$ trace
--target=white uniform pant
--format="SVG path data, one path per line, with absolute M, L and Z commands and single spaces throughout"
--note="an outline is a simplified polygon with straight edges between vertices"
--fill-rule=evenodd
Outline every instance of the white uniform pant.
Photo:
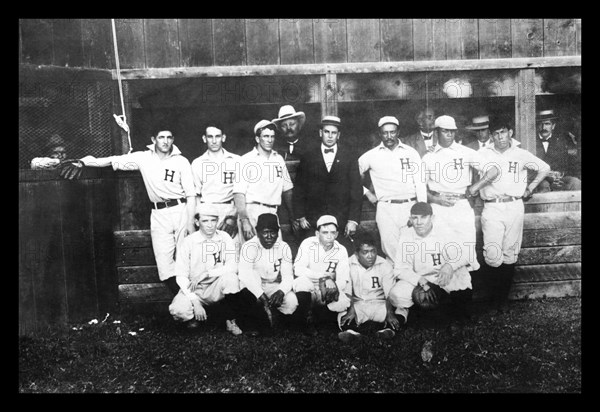
M 497 267 L 504 263 L 507 264 L 513 264 L 517 261 L 522 242 L 524 215 L 524 205 L 521 199 L 511 202 L 500 203 L 490 202 L 486 202 L 482 213 L 481 220 L 483 235 L 483 255 L 486 263 L 490 266 Z
M 259 216 L 264 213 L 269 213 L 277 215 L 278 206 L 271 207 L 260 204 L 254 203 L 247 203 L 246 207 L 247 215 L 251 225 L 256 230 L 257 221 Z M 241 220 L 238 220 L 238 241 L 241 246 L 245 241 L 243 237 L 242 225 Z M 281 228 L 278 233 L 278 239 L 282 240 Z M 278 224 L 281 226 L 281 223 Z
M 175 276 L 174 272 L 176 248 L 184 238 L 183 232 L 186 228 L 187 224 L 186 204 L 182 203 L 178 205 L 161 209 L 152 209 L 150 226 L 152 245 L 160 280 L 164 281 L 169 278 Z
M 318 286 L 318 279 L 315 284 L 312 280 L 305 277 L 299 277 L 293 280 L 293 292 L 311 292 L 312 306 L 326 306 Z M 346 311 L 349 307 L 351 302 L 347 295 L 342 291 L 340 291 L 338 300 L 327 304 L 328 309 L 333 312 L 341 312 Z
M 372 300 L 363 300 L 355 301 L 353 305 L 356 315 L 356 324 L 359 326 L 368 321 L 383 323 L 387 316 L 386 300 L 378 299 Z M 341 318 L 348 312 L 345 311 L 338 314 L 338 325 L 341 331 Z
M 298 301 L 296 295 L 293 291 L 289 291 L 289 292 L 285 294 L 281 305 L 277 308 L 282 314 L 289 315 L 293 314 L 298 306 Z M 272 282 L 263 282 L 262 285 L 263 290 L 266 296 L 270 298 L 279 288 L 280 284 Z
M 467 199 L 462 199 L 456 202 L 454 206 L 450 207 L 443 206 L 435 203 L 431 203 L 435 220 L 435 225 L 445 225 L 449 230 L 453 232 L 453 241 L 459 244 L 463 252 L 468 254 L 467 258 L 471 266 L 469 269 L 474 271 L 480 268 L 476 253 L 476 237 L 475 214 Z
M 233 294 L 240 291 L 240 286 L 237 274 L 231 273 L 227 273 L 217 277 L 211 284 L 200 284 L 195 290 L 191 291 L 199 300 L 203 307 L 209 306 L 223 299 L 226 294 Z M 194 312 L 191 300 L 180 290 L 169 306 L 169 312 L 176 321 L 187 321 L 194 318 Z
M 413 306 L 412 293 L 415 287 L 416 286 L 404 279 L 400 279 L 395 284 L 390 291 L 388 299 L 395 308 L 395 313 L 401 315 L 407 320 L 408 318 L 409 308 Z M 444 290 L 449 293 L 455 291 L 468 289 L 472 289 L 471 277 L 465 265 L 456 270 L 450 283 L 442 288 Z M 438 284 L 438 279 L 437 275 L 426 276 L 427 281 L 434 284 Z
M 405 203 L 397 204 L 378 202 L 376 212 L 376 221 L 381 241 L 382 250 L 386 255 L 389 260 L 393 263 L 396 255 L 400 239 L 400 229 L 407 225 L 410 215 L 410 209 L 415 204 L 415 200 Z

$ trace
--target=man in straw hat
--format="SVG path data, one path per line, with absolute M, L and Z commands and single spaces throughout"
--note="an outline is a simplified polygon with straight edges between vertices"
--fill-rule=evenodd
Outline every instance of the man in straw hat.
M 301 111 L 296 111 L 292 105 L 285 105 L 279 108 L 278 117 L 272 120 L 281 135 L 275 141 L 274 149 L 286 160 L 298 160 L 306 149 L 307 142 L 302 139 L 300 134 L 306 119 L 305 113 Z
M 568 149 L 573 145 L 572 140 L 561 134 L 556 129 L 558 117 L 552 109 L 539 111 L 536 116 L 538 135 L 536 141 L 536 153 L 538 157 L 550 165 L 552 173 L 537 187 L 537 192 L 543 192 L 561 190 L 581 190 L 580 169 L 579 159 Z

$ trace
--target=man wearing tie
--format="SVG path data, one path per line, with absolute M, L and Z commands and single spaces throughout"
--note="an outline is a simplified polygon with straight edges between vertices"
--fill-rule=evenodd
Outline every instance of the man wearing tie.
M 471 125 L 466 126 L 466 130 L 474 130 L 477 139 L 469 143 L 466 146 L 476 151 L 493 144 L 489 130 L 489 115 L 482 115 L 484 116 L 473 117 Z
M 306 143 L 300 134 L 306 119 L 305 113 L 301 111 L 297 112 L 292 105 L 284 105 L 279 109 L 278 118 L 272 120 L 272 123 L 275 124 L 280 134 L 275 141 L 274 150 L 282 156 L 285 161 L 297 161 L 306 149 Z
M 435 113 L 434 109 L 428 107 L 421 110 L 415 117 L 415 119 L 419 126 L 419 131 L 416 133 L 405 137 L 401 139 L 401 142 L 415 149 L 419 154 L 422 157 L 435 146 L 436 143 L 434 135 L 434 127 Z
M 299 216 L 294 225 L 299 241 L 313 235 L 317 219 L 323 215 L 334 215 L 343 234 L 337 240 L 348 249 L 348 255 L 354 251 L 349 237 L 356 232 L 360 218 L 362 203 L 362 185 L 358 165 L 357 156 L 352 150 L 339 145 L 341 122 L 340 118 L 336 116 L 325 116 L 321 122 L 319 133 L 322 144 L 308 151 L 302 156 L 297 169 L 293 197 L 293 207 L 295 216 Z

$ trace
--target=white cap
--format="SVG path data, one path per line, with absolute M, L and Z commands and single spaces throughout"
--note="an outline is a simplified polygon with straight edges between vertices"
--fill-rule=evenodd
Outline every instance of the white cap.
M 258 130 L 265 127 L 269 125 L 271 125 L 275 126 L 276 125 L 272 122 L 264 119 L 260 121 L 254 126 L 254 132 L 256 136 L 257 130 Z
M 200 203 L 196 208 L 196 213 L 197 213 L 201 216 L 219 216 L 219 212 L 218 208 L 214 204 L 206 203 Z
M 435 128 L 441 128 L 449 130 L 457 130 L 456 124 L 454 118 L 446 115 L 443 115 L 436 118 L 434 125 Z
M 381 118 L 380 118 L 378 123 L 378 127 L 380 127 L 383 125 L 390 123 L 399 126 L 399 122 L 397 118 L 393 116 L 385 116 Z
M 336 218 L 334 216 L 330 215 L 323 215 L 317 220 L 316 227 L 318 228 L 323 225 L 330 224 L 335 224 L 337 228 L 338 227 L 338 223 Z

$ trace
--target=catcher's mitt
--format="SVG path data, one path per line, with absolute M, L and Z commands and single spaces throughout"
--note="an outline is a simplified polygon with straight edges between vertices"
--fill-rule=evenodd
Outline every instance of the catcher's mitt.
M 237 235 L 238 231 L 237 219 L 235 216 L 229 215 L 224 218 L 222 223 L 219 225 L 218 229 L 224 231 L 230 235 L 230 237 L 234 238 Z
M 319 288 L 321 295 L 323 301 L 327 304 L 338 300 L 339 296 L 339 291 L 335 282 L 332 278 L 328 277 L 323 277 L 319 279 Z
M 430 310 L 434 309 L 438 307 L 442 298 L 443 294 L 441 287 L 437 285 L 432 283 L 428 283 L 429 288 L 426 291 L 419 283 L 413 290 L 412 295 L 412 299 L 415 304 L 419 307 L 423 309 Z
M 60 176 L 65 179 L 71 180 L 80 178 L 84 168 L 84 163 L 78 159 L 68 159 L 60 162 L 58 166 Z

